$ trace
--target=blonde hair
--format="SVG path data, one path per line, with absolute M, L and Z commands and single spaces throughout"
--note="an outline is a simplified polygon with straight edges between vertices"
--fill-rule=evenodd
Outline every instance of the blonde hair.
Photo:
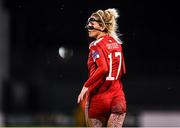
M 99 24 L 101 25 L 105 28 L 105 32 L 109 34 L 111 36 L 116 40 L 120 42 L 121 43 L 123 42 L 119 39 L 118 32 L 118 27 L 117 20 L 119 16 L 119 11 L 117 9 L 113 8 L 108 8 L 110 9 L 102 10 L 97 10 L 96 12 L 92 13 L 92 16 L 94 16 L 99 20 L 103 22 Z

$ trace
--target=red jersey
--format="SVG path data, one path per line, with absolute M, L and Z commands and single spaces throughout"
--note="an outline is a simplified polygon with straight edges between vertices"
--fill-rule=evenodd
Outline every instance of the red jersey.
M 106 35 L 93 42 L 89 45 L 90 52 L 89 53 L 88 63 L 89 77 L 89 79 L 85 82 L 84 86 L 86 87 L 95 88 L 99 87 L 102 83 L 110 81 L 112 82 L 113 81 L 120 80 L 121 75 L 126 73 L 125 68 L 124 58 L 122 50 L 121 43 L 117 41 L 113 38 L 110 36 Z
M 112 37 L 108 35 L 105 35 L 90 44 L 89 47 L 90 53 L 89 51 L 88 65 L 89 75 L 89 79 L 85 82 L 84 86 L 89 88 L 88 89 L 88 94 L 89 110 L 88 108 L 89 117 L 94 118 L 100 117 L 104 117 L 108 116 L 111 112 L 120 113 L 122 113 L 126 111 L 126 101 L 122 86 L 123 86 L 120 79 L 123 73 L 124 75 L 125 73 L 125 66 L 123 53 L 121 45 L 121 43 L 117 41 Z

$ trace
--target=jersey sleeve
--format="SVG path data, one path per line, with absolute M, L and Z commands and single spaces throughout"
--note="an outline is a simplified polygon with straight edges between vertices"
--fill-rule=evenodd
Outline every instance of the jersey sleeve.
M 90 52 L 92 52 L 91 56 L 96 64 L 97 65 L 97 69 L 96 70 L 93 74 L 93 76 L 92 74 L 86 82 L 85 82 L 84 86 L 87 87 L 88 87 L 96 83 L 97 87 L 98 85 L 97 81 L 101 81 L 99 80 L 101 79 L 107 74 L 108 70 L 107 62 L 106 61 L 102 50 L 99 46 L 95 45 L 97 46 L 92 46 L 94 47 L 90 48 Z

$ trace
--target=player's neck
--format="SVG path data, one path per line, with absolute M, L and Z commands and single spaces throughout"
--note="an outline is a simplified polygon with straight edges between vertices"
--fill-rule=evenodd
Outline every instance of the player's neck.
M 98 39 L 108 34 L 105 33 L 103 32 L 99 34 L 96 38 L 97 39 Z

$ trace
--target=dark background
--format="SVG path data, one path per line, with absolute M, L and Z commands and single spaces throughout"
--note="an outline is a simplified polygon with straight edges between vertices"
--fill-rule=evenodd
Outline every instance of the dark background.
M 87 19 L 91 13 L 99 9 L 116 8 L 120 10 L 120 17 L 118 20 L 119 26 L 119 30 L 122 35 L 123 46 L 126 62 L 127 74 L 122 78 L 124 82 L 124 89 L 126 94 L 129 111 L 135 107 L 139 109 L 150 109 L 154 108 L 167 109 L 177 109 L 180 105 L 179 96 L 180 98 L 180 71 L 179 36 L 179 8 L 176 1 L 158 1 L 154 0 L 148 1 L 134 0 L 86 0 L 82 1 L 58 0 L 3 0 L 4 7 L 10 12 L 10 45 L 9 78 L 4 80 L 3 103 L 3 111 L 6 113 L 43 113 L 62 112 L 71 114 L 77 106 L 76 101 L 79 93 L 83 84 L 87 78 L 87 69 L 86 64 L 88 53 L 88 46 L 91 40 L 88 38 L 87 33 L 84 27 Z M 62 45 L 73 51 L 73 56 L 67 60 L 60 57 L 58 51 Z M 20 101 L 15 99 L 13 89 L 17 86 L 24 90 L 26 97 Z

